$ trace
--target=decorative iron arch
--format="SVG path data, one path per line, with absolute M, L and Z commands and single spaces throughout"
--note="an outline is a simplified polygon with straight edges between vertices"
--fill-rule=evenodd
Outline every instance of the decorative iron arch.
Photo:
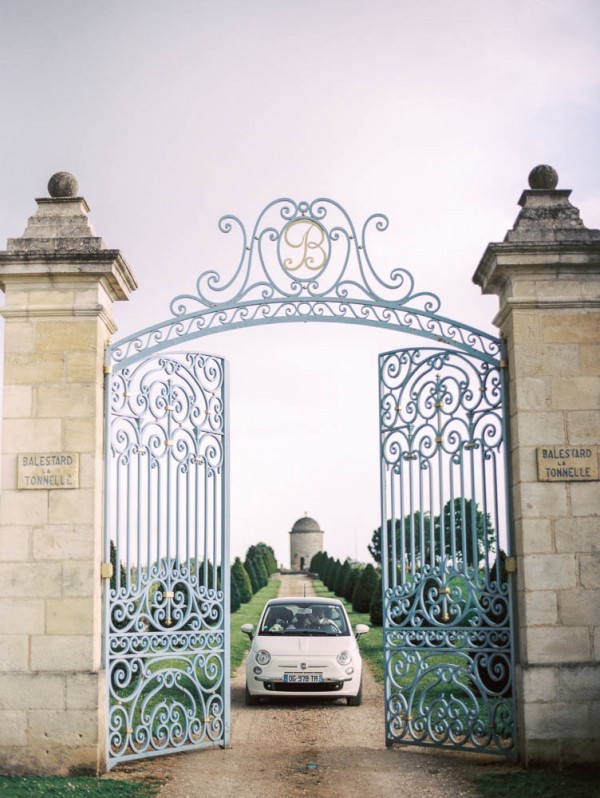
M 414 277 L 405 269 L 396 267 L 386 279 L 378 274 L 369 255 L 367 241 L 372 231 L 383 232 L 388 228 L 388 218 L 380 213 L 369 216 L 359 230 L 343 207 L 332 199 L 319 198 L 310 202 L 281 198 L 266 205 L 249 233 L 237 216 L 229 215 L 220 218 L 219 227 L 223 233 L 240 232 L 242 246 L 238 264 L 232 277 L 226 280 L 214 270 L 202 272 L 196 281 L 196 293 L 176 295 L 170 303 L 171 316 L 159 324 L 145 328 L 114 343 L 107 352 L 108 362 L 117 370 L 174 345 L 219 332 L 253 326 L 290 322 L 334 322 L 393 329 L 419 336 L 456 348 L 488 363 L 497 363 L 501 360 L 502 341 L 494 336 L 440 314 L 441 301 L 434 293 L 416 291 Z

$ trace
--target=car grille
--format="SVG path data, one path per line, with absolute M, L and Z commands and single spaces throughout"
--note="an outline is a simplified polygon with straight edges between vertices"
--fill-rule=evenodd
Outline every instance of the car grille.
M 304 693 L 308 692 L 312 693 L 321 692 L 333 692 L 341 690 L 343 686 L 343 682 L 300 683 L 272 682 L 268 682 L 263 683 L 266 690 L 277 692 L 293 692 Z

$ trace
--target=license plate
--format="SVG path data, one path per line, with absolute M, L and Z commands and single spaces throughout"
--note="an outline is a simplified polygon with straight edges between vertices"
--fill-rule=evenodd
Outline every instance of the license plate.
M 323 681 L 323 675 L 319 673 L 284 673 L 284 682 L 291 683 L 319 683 Z

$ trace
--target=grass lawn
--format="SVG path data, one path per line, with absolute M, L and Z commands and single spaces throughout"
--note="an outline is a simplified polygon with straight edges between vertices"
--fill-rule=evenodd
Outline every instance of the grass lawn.
M 593 771 L 582 769 L 557 772 L 536 770 L 507 772 L 488 774 L 477 780 L 474 785 L 475 790 L 474 797 L 481 798 L 600 798 L 600 770 Z
M 91 777 L 52 777 L 29 776 L 25 777 L 0 777 L 0 795 L 5 798 L 150 798 L 156 795 L 158 787 L 154 786 L 110 779 L 99 779 Z

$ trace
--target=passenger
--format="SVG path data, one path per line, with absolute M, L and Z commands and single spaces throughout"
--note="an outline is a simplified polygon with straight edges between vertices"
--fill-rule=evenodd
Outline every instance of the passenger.
M 289 629 L 301 630 L 310 628 L 312 624 L 309 615 L 305 613 L 298 613 L 295 617 L 292 623 L 288 628 Z

